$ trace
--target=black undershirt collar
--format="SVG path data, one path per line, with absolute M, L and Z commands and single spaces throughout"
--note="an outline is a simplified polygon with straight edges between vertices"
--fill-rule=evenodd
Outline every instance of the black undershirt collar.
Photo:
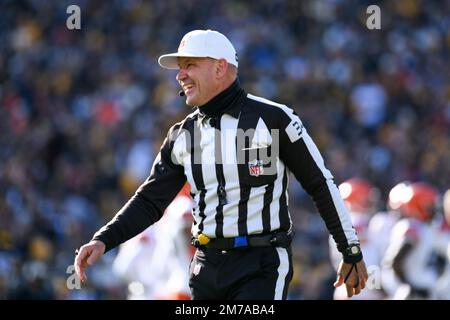
M 201 106 L 197 107 L 201 116 L 209 118 L 212 118 L 220 116 L 225 113 L 230 115 L 237 119 L 239 116 L 243 99 L 245 95 L 245 91 L 240 87 L 239 81 L 237 78 L 229 87 L 220 93 L 205 104 Z

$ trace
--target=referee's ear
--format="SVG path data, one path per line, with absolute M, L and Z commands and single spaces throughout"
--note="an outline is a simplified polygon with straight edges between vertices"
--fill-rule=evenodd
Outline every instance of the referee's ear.
M 229 67 L 230 67 L 228 62 L 225 59 L 221 58 L 222 59 L 218 59 L 215 65 L 215 73 L 217 78 L 219 79 L 223 79 L 227 75 Z

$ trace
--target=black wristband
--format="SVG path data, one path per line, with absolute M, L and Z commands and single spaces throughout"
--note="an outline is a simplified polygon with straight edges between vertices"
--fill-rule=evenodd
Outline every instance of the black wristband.
M 356 263 L 362 260 L 364 258 L 363 257 L 359 244 L 352 244 L 342 252 L 343 256 L 343 261 L 346 263 Z

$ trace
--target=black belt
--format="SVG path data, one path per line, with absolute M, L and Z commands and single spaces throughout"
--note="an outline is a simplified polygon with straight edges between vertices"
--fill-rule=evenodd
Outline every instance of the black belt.
M 291 243 L 295 233 L 291 230 L 289 231 L 278 231 L 270 234 L 262 235 L 254 235 L 244 236 L 229 238 L 212 238 L 207 244 L 203 245 L 204 247 L 222 250 L 228 250 L 247 247 L 265 247 L 269 246 L 280 247 L 288 247 Z M 194 237 L 192 243 L 196 248 L 202 247 Z

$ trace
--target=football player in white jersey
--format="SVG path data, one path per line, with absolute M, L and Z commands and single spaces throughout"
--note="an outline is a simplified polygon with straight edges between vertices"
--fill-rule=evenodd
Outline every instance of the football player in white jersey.
M 444 300 L 450 300 L 450 188 L 444 193 L 443 200 L 443 210 L 444 218 L 440 227 L 438 231 L 440 249 L 439 253 L 445 257 L 445 265 L 444 270 L 436 285 L 434 294 L 434 298 Z
M 368 240 L 368 230 L 369 222 L 375 211 L 376 212 L 380 194 L 379 190 L 372 184 L 368 181 L 361 178 L 355 177 L 345 181 L 339 185 L 339 191 L 346 205 L 349 210 L 352 223 L 356 230 L 367 267 L 368 271 L 376 265 L 378 260 L 376 249 L 372 243 Z M 370 276 L 365 290 L 358 295 L 352 297 L 353 300 L 369 300 L 381 298 L 381 292 L 375 288 L 371 288 L 369 284 Z M 341 257 L 341 255 L 337 249 L 333 239 L 329 238 L 330 255 L 334 268 L 337 270 Z M 340 300 L 349 299 L 346 290 L 342 287 L 337 287 L 334 293 L 334 300 Z
M 377 264 L 380 268 L 380 273 L 383 269 L 383 259 L 390 242 L 390 238 L 391 232 L 394 226 L 401 217 L 399 210 L 404 192 L 402 191 L 411 183 L 408 181 L 404 181 L 397 184 L 390 190 L 386 206 L 387 206 L 387 211 L 381 211 L 373 215 L 369 223 L 368 231 L 368 238 L 371 243 L 376 249 L 378 259 Z M 382 280 L 380 278 L 384 299 L 388 299 L 394 295 L 398 286 L 393 273 L 383 272 L 381 274 Z
M 435 233 L 432 225 L 432 221 L 435 216 L 438 202 L 438 193 L 431 185 L 421 182 L 417 182 L 406 186 L 401 190 L 400 205 L 399 209 L 402 214 L 402 218 L 396 223 L 392 231 L 391 236 L 390 243 L 384 259 L 384 273 L 393 275 L 394 280 L 399 284 L 393 297 L 394 300 L 411 299 L 427 299 L 431 297 L 433 288 L 438 278 L 438 272 L 431 263 L 435 249 Z

